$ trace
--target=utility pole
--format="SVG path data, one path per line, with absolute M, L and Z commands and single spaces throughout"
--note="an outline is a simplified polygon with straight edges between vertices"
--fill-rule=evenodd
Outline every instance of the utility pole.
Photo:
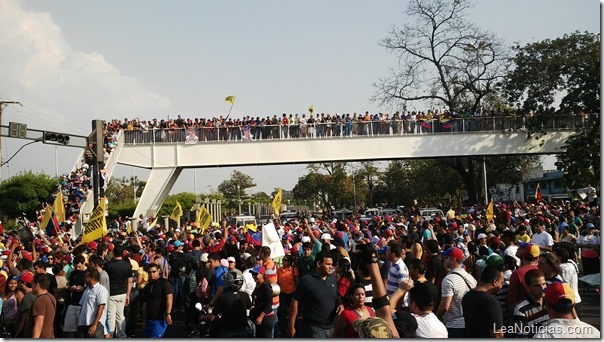
M 17 104 L 21 106 L 22 108 L 22 104 L 20 102 L 14 101 L 0 101 L 0 126 L 2 123 L 2 113 L 4 109 L 5 108 L 10 104 Z M 1 137 L 2 139 L 1 131 L 0 132 L 0 164 L 2 161 L 2 152 Z M 1 166 L 0 168 L 0 181 L 1 179 Z

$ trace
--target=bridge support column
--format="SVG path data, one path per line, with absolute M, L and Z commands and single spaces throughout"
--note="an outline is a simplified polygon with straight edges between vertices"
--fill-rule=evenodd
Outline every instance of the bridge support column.
M 133 216 L 138 218 L 140 214 L 145 215 L 148 209 L 155 209 L 159 211 L 159 206 L 162 204 L 180 175 L 183 169 L 182 167 L 170 167 L 168 168 L 153 168 L 150 174 L 145 187 L 137 205 L 137 206 Z M 159 215 L 158 211 L 155 215 Z

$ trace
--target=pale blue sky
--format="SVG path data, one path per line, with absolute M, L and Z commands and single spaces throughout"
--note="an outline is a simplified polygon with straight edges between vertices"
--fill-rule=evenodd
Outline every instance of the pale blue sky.
M 0 8 L 0 101 L 13 100 L 23 102 L 24 108 L 9 107 L 4 111 L 3 124 L 13 121 L 26 123 L 29 127 L 88 135 L 91 120 L 131 117 L 146 119 L 180 115 L 187 117 L 225 115 L 230 107 L 223 99 L 228 95 L 237 95 L 232 117 L 305 112 L 311 103 L 318 112 L 390 111 L 394 108 L 379 108 L 368 100 L 374 91 L 372 84 L 396 64 L 396 57 L 378 45 L 391 26 L 404 23 L 407 1 L 380 0 L 376 1 L 340 0 L 318 1 L 145 1 L 2 0 Z M 478 0 L 468 17 L 481 27 L 493 31 L 511 45 L 515 40 L 523 43 L 557 37 L 576 30 L 600 32 L 600 5 L 597 1 L 525 0 Z M 270 191 L 277 186 L 290 190 L 305 171 L 303 165 L 241 168 L 255 179 L 258 185 L 253 191 Z M 2 180 L 25 168 L 55 174 L 54 146 L 33 146 L 26 148 L 2 169 Z M 233 168 L 197 170 L 197 191 L 206 192 L 228 177 Z M 58 169 L 60 174 L 71 169 L 78 153 L 74 148 L 59 148 Z M 25 141 L 2 138 L 3 159 L 13 154 Z M 186 170 L 172 192 L 191 190 L 193 170 Z M 119 167 L 115 175 L 133 175 L 132 167 Z M 147 170 L 135 170 L 137 175 L 147 177 Z

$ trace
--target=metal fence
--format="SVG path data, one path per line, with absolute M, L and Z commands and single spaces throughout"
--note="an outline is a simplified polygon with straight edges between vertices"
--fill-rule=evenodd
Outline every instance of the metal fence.
M 417 135 L 426 134 L 460 134 L 476 132 L 516 132 L 527 131 L 527 127 L 535 128 L 536 123 L 542 129 L 547 131 L 566 130 L 576 130 L 591 127 L 599 117 L 591 115 L 569 115 L 565 116 L 552 116 L 543 121 L 536 122 L 534 118 L 520 117 L 488 117 L 422 120 L 404 120 L 328 123 L 297 124 L 285 125 L 257 125 L 202 127 L 186 128 L 146 129 L 124 130 L 125 144 L 148 144 L 177 143 L 192 144 L 206 142 L 249 141 L 303 139 L 318 139 L 364 137 Z

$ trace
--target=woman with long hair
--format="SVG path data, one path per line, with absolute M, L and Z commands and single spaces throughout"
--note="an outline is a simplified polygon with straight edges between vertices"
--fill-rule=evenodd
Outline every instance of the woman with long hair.
M 332 336 L 336 338 L 359 338 L 358 334 L 353 327 L 353 323 L 357 320 L 362 319 L 366 319 L 370 317 L 375 317 L 375 312 L 372 308 L 365 305 L 365 289 L 362 283 L 355 283 L 351 285 L 349 292 L 349 297 L 351 304 L 338 316 Z
M 2 311 L 3 323 L 6 330 L 8 332 L 14 337 L 16 330 L 16 321 L 18 312 L 18 308 L 22 299 L 24 295 L 21 291 L 17 291 L 17 287 L 18 283 L 13 275 L 9 276 L 7 281 L 5 290 L 2 294 Z

